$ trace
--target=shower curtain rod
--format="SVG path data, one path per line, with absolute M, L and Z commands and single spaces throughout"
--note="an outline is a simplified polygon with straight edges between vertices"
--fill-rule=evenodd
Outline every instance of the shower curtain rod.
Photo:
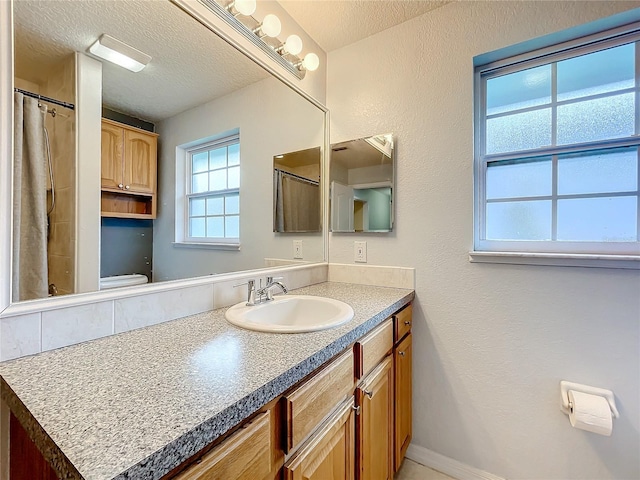
M 33 98 L 36 98 L 45 102 L 54 104 L 71 110 L 75 110 L 75 105 L 73 104 L 54 99 L 49 97 L 34 93 L 24 90 L 18 88 L 14 88 L 14 91 Z
M 319 182 L 310 179 L 302 176 L 298 175 L 279 169 L 274 169 L 277 171 L 282 172 L 282 173 L 311 184 L 317 186 L 319 185 Z

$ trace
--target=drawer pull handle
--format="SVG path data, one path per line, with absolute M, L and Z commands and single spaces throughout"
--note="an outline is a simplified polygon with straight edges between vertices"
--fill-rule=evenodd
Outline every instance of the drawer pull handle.
M 131 188 L 129 187 L 131 186 L 127 185 L 126 184 L 125 189 L 129 190 Z
M 405 321 L 404 324 L 408 326 L 411 325 L 411 321 Z
M 124 186 L 121 182 L 119 185 L 118 183 L 118 188 L 123 189 L 124 187 Z
M 363 393 L 370 399 L 372 398 L 373 394 L 373 392 L 371 391 L 363 390 Z
M 404 357 L 405 356 L 405 352 L 403 351 L 399 351 L 398 353 L 399 355 Z
M 361 407 L 359 406 L 355 406 L 353 404 L 351 408 L 355 411 L 356 415 L 360 415 L 360 413 Z

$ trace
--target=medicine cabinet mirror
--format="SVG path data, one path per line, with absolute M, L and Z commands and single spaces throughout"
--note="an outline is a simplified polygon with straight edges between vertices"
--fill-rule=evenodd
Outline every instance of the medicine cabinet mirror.
M 331 145 L 330 162 L 330 223 L 332 232 L 355 233 L 380 232 L 392 232 L 394 220 L 394 181 L 395 167 L 394 140 L 392 132 L 338 143 Z

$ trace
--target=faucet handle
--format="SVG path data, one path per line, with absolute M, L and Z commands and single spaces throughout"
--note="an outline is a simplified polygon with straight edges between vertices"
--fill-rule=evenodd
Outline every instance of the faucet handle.
M 246 282 L 234 285 L 233 286 L 234 288 L 246 285 L 248 286 L 247 293 L 247 297 L 246 306 L 251 306 L 255 305 L 255 279 L 251 279 Z

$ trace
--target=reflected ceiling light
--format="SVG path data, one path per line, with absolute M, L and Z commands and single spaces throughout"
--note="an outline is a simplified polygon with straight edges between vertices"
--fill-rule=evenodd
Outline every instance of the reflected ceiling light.
M 266 36 L 274 38 L 280 34 L 281 30 L 281 23 L 279 19 L 276 15 L 272 14 L 267 14 L 264 18 L 261 24 L 260 24 L 252 31 L 257 34 L 262 33 L 258 36 Z
M 140 72 L 149 62 L 152 57 L 106 34 L 103 34 L 95 43 L 90 46 L 89 51 L 91 54 L 118 65 L 133 72 Z
M 231 12 L 236 12 L 236 14 L 241 14 L 245 16 L 250 16 L 255 12 L 256 8 L 256 0 L 234 0 L 227 5 L 226 9 Z

